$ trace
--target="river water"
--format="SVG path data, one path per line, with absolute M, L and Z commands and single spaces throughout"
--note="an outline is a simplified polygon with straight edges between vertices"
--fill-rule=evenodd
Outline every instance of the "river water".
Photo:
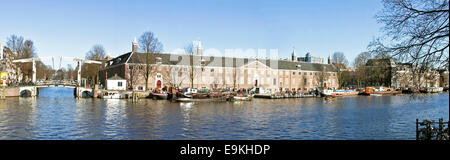
M 412 96 L 408 95 L 390 96 L 365 96 L 345 97 L 332 101 L 325 101 L 320 98 L 286 99 L 255 99 L 249 102 L 193 103 L 173 103 L 169 101 L 161 100 L 141 99 L 138 103 L 133 103 L 129 100 L 103 99 L 73 99 L 73 89 L 53 87 L 40 90 L 39 98 L 9 98 L 0 101 L 0 139 L 176 139 L 226 139 L 230 140 L 253 139 L 287 139 L 291 140 L 322 139 L 415 139 L 415 120 L 444 118 L 447 122 L 449 118 L 449 93 Z

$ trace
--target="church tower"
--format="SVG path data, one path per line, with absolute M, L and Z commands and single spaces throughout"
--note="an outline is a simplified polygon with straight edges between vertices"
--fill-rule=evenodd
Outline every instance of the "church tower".
M 295 51 L 295 46 L 293 49 L 292 56 L 292 60 L 293 62 L 297 61 L 297 59 Z

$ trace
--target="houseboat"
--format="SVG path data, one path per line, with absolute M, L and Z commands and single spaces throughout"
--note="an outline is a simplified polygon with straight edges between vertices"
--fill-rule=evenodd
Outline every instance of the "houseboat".
M 378 88 L 370 87 L 366 87 L 364 92 L 361 93 L 361 95 L 375 95 L 392 94 L 399 94 L 403 92 L 400 90 L 395 90 L 391 88 L 380 87 Z

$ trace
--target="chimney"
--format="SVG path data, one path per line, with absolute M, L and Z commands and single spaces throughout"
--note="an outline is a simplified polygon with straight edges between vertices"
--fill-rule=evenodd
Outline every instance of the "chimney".
M 137 37 L 135 37 L 132 43 L 132 52 L 137 52 L 138 48 L 138 44 L 136 38 Z
M 328 64 L 332 64 L 331 56 L 329 54 L 328 60 Z
M 295 50 L 295 46 L 293 49 L 292 56 L 292 61 L 295 61 L 293 62 L 297 61 Z

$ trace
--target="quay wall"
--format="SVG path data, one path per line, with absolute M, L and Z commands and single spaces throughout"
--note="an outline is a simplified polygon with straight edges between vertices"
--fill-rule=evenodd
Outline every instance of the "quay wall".
M 9 97 L 19 97 L 20 95 L 20 88 L 18 87 L 7 87 L 9 88 L 5 88 L 5 93 L 6 95 L 4 96 Z M 3 94 L 1 90 L 0 93 L 1 94 Z

